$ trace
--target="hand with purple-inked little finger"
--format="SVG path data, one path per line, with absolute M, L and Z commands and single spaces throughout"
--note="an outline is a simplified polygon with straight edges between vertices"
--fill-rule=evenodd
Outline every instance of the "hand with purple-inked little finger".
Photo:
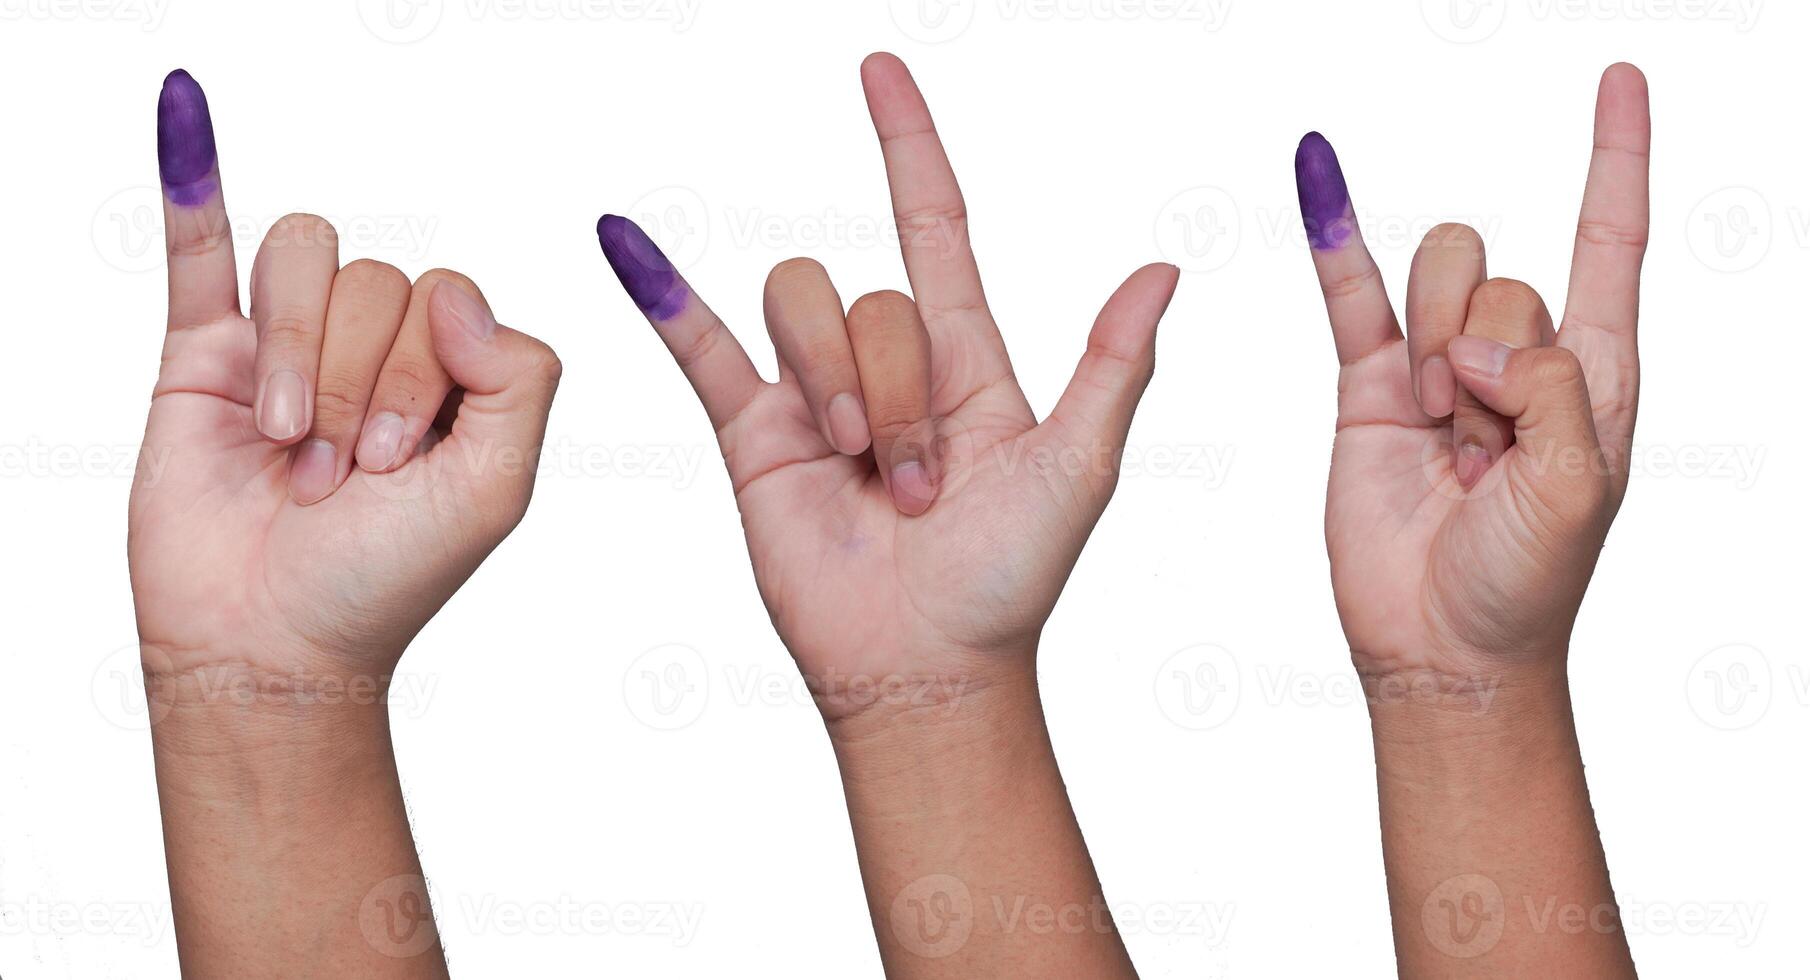
M 933 676 L 974 681 L 1031 675 L 1038 635 L 1115 485 L 1117 463 L 1136 405 L 1153 370 L 1155 329 L 1177 283 L 1175 268 L 1149 265 L 1130 276 L 1101 311 L 1074 379 L 1052 414 L 1039 424 L 1026 402 L 985 299 L 971 249 L 962 197 L 922 96 L 902 62 L 877 54 L 862 66 L 862 80 L 880 141 L 912 296 L 888 290 L 863 296 L 846 309 L 823 266 L 806 258 L 775 267 L 766 284 L 764 315 L 780 360 L 778 382 L 764 382 L 735 338 L 633 221 L 606 215 L 597 226 L 602 250 L 625 288 L 669 348 L 705 406 L 730 472 L 759 588 L 774 622 L 831 721 L 855 711 L 837 680 Z
M 174 681 L 196 670 L 223 665 L 255 675 L 386 676 L 407 643 L 524 515 L 560 363 L 545 344 L 498 324 L 474 282 L 439 269 L 412 283 L 396 268 L 366 259 L 342 265 L 334 228 L 315 215 L 291 214 L 272 226 L 252 265 L 250 318 L 240 312 L 235 259 L 206 97 L 186 71 L 167 77 L 157 110 L 169 266 L 168 328 L 130 506 L 129 557 L 141 639 L 153 677 Z
M 1563 669 L 1565 645 L 1598 554 L 1626 488 L 1639 379 L 1636 339 L 1639 277 L 1648 225 L 1647 162 L 1650 129 L 1645 78 L 1631 65 L 1616 65 L 1603 75 L 1596 111 L 1596 142 L 1579 222 L 1563 325 L 1558 331 L 1537 292 L 1511 279 L 1486 279 L 1483 243 L 1467 226 L 1442 225 L 1427 235 L 1414 260 L 1407 292 L 1405 340 L 1377 269 L 1360 237 L 1342 171 L 1330 144 L 1316 132 L 1303 139 L 1295 158 L 1301 205 L 1341 364 L 1337 425 L 1325 523 L 1336 601 L 1356 665 L 1366 677 L 1416 674 L 1468 678 L 1529 666 L 1544 674 Z

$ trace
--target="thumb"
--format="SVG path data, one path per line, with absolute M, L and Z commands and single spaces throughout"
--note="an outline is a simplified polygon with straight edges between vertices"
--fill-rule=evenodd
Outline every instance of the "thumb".
M 463 393 L 449 436 L 434 450 L 444 465 L 461 477 L 453 483 L 469 496 L 467 502 L 514 524 L 525 513 L 532 490 L 550 407 L 561 373 L 561 363 L 551 348 L 537 339 L 498 324 L 483 302 L 452 280 L 439 282 L 429 299 L 428 316 L 434 350 L 439 362 Z
M 1156 329 L 1177 287 L 1180 271 L 1173 265 L 1154 263 L 1135 271 L 1105 303 L 1092 329 L 1086 349 L 1067 388 L 1045 424 L 1053 424 L 1069 447 L 1086 450 L 1091 458 L 1094 451 L 1106 450 L 1115 464 L 1123 448 L 1135 410 L 1154 371 Z
M 1517 463 L 1533 480 L 1533 489 L 1564 512 L 1594 510 L 1598 492 L 1606 491 L 1608 473 L 1599 444 L 1585 374 L 1575 354 L 1567 348 L 1549 346 L 1517 349 L 1479 336 L 1461 336 L 1450 340 L 1446 354 L 1460 383 L 1487 408 L 1513 421 Z M 1543 491 L 1558 491 L 1562 496 L 1550 496 Z

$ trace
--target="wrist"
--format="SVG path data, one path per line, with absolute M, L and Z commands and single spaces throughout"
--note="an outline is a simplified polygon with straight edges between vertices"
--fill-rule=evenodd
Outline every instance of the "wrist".
M 1568 768 L 1577 762 L 1578 752 L 1563 650 L 1555 655 L 1486 673 L 1467 675 L 1436 671 L 1396 671 L 1363 675 L 1380 779 L 1467 792 L 1493 785 L 1511 788 L 1527 778 Z
M 889 672 L 881 676 L 827 674 L 807 679 L 834 746 L 877 751 L 946 742 L 965 743 L 981 742 L 1033 709 L 1041 719 L 1033 649 L 1018 653 L 976 653 L 953 659 L 953 666 L 920 672 Z

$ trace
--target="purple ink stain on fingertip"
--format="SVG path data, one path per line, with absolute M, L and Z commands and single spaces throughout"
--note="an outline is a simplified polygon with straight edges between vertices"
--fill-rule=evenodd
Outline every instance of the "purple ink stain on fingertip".
M 640 309 L 655 321 L 663 321 L 674 317 L 684 309 L 690 292 L 668 259 L 636 223 L 620 216 L 605 214 L 597 222 L 597 233 L 603 253 L 625 290 Z
M 1318 132 L 1310 132 L 1300 141 L 1295 158 L 1298 195 L 1306 232 L 1311 246 L 1317 250 L 1335 249 L 1345 244 L 1352 234 L 1351 222 L 1347 219 L 1350 203 L 1347 186 L 1335 152 L 1330 143 Z
M 178 69 L 166 76 L 159 100 L 157 126 L 160 176 L 166 197 L 175 204 L 191 208 L 203 204 L 218 188 L 215 139 L 206 97 L 198 83 L 184 70 Z

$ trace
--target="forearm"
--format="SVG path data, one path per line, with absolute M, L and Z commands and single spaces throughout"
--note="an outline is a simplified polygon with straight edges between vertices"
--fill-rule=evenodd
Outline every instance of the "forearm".
M 230 671 L 146 678 L 152 706 L 154 751 L 179 952 L 185 977 L 444 977 L 446 972 L 400 790 L 382 692 L 325 698 Z
M 1633 976 L 1633 969 L 1590 804 L 1561 655 L 1531 673 L 1458 682 L 1429 676 L 1368 678 L 1386 868 L 1399 971 L 1404 976 Z
M 1081 976 L 1104 977 L 1136 975 L 1106 906 L 1056 763 L 1030 668 L 1020 676 L 966 687 L 949 702 L 909 709 L 875 708 L 831 725 L 870 909 L 889 978 Z

